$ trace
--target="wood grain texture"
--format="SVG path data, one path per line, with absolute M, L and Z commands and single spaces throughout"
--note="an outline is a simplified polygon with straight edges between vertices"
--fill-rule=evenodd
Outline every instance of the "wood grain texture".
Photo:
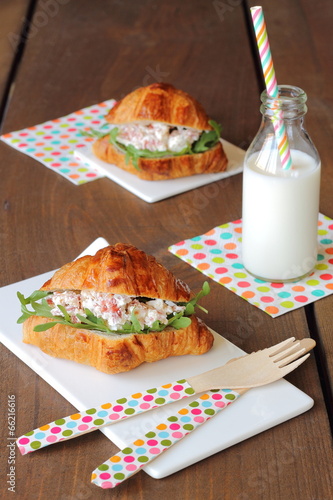
M 121 97 L 136 87 L 163 79 L 190 93 L 203 104 L 209 116 L 223 124 L 223 138 L 246 149 L 259 125 L 259 88 L 253 63 L 241 3 L 233 1 L 176 0 L 108 1 L 59 1 L 59 8 L 28 42 L 16 78 L 14 90 L 4 125 L 4 133 L 51 119 L 106 99 Z M 240 217 L 242 179 L 239 175 L 152 205 L 143 202 L 106 178 L 77 187 L 33 160 L 0 143 L 1 164 L 0 287 L 59 267 L 75 257 L 97 237 L 103 236 L 112 244 L 119 241 L 132 244 L 152 254 L 194 290 L 199 290 L 204 278 L 195 270 L 169 253 L 166 248 L 177 241 L 204 233 L 213 227 Z M 328 420 L 314 356 L 287 379 L 316 400 L 314 408 L 303 415 L 211 457 L 163 480 L 154 480 L 142 471 L 111 494 L 113 498 L 121 500 L 161 499 L 268 500 L 330 500 L 332 484 L 331 465 L 333 458 Z M 333 217 L 331 189 L 332 176 L 329 134 L 332 128 L 329 51 L 320 53 L 330 37 L 330 8 L 314 9 L 311 0 L 264 0 L 264 5 L 278 81 L 299 85 L 307 91 L 309 98 L 308 128 L 325 162 L 322 186 L 321 211 Z M 52 495 L 59 500 L 80 499 L 104 499 L 107 493 L 89 484 L 90 473 L 96 466 L 117 451 L 116 447 L 100 433 L 91 434 L 42 450 L 27 457 L 18 456 L 16 489 L 20 498 L 44 500 Z M 209 309 L 209 319 L 201 314 L 210 326 L 247 352 L 266 347 L 292 335 L 299 338 L 310 335 L 303 308 L 273 320 L 217 283 L 211 282 L 211 294 L 201 302 Z M 14 392 L 17 402 L 17 434 L 73 412 L 70 404 L 5 348 L 0 348 L 2 372 L 1 399 Z M 315 309 L 324 343 L 329 346 L 329 318 L 333 317 L 329 298 L 316 302 Z M 1 497 L 9 498 L 3 476 L 0 485 Z M 8 430 L 1 425 L 1 443 L 5 442 Z M 6 466 L 6 452 L 1 454 L 2 471 Z M 39 1 L 35 14 L 43 7 Z M 6 422 L 3 412 L 0 423 Z
M 8 79 L 14 63 L 21 37 L 22 31 L 26 18 L 30 2 L 29 0 L 18 0 L 14 2 L 10 0 L 2 0 L 0 7 L 0 103 L 4 104 L 3 101 L 4 94 L 7 89 Z

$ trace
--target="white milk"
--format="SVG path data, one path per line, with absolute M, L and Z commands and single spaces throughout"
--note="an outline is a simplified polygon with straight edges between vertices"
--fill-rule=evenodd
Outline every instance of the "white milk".
M 320 165 L 312 157 L 305 153 L 297 150 L 291 150 L 293 165 L 293 171 L 280 171 L 278 175 L 264 171 L 256 166 L 257 162 L 265 164 L 265 158 L 259 158 L 258 153 L 254 153 L 244 166 L 243 183 L 243 236 L 242 240 L 243 254 L 243 263 L 247 271 L 259 278 L 271 281 L 285 281 L 299 278 L 309 273 L 315 265 L 317 256 L 317 228 L 319 205 L 320 175 Z

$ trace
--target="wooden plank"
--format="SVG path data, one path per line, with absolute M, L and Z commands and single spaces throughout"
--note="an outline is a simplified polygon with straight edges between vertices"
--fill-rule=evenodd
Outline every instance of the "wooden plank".
M 2 0 L 0 8 L 0 104 L 8 85 L 8 79 L 17 55 L 17 51 L 21 37 L 22 29 L 25 23 L 30 1 L 28 0 L 18 0 L 14 2 L 10 0 Z
M 259 124 L 258 89 L 240 2 L 171 1 L 109 2 L 95 1 L 93 10 L 89 0 L 81 0 L 79 8 L 76 2 L 62 3 L 58 13 L 28 42 L 5 123 L 5 132 L 36 124 L 111 97 L 117 98 L 135 87 L 162 79 L 188 91 L 202 101 L 211 116 L 222 123 L 224 138 L 247 147 Z M 3 161 L 0 166 L 3 181 L 0 186 L 4 209 L 1 214 L 2 221 L 1 286 L 53 269 L 74 258 L 96 237 L 103 236 L 111 243 L 126 240 L 154 255 L 196 290 L 202 282 L 202 275 L 166 251 L 169 244 L 202 233 L 219 224 L 240 218 L 241 212 L 241 175 L 214 184 L 214 189 L 205 187 L 153 205 L 146 204 L 106 178 L 77 187 L 39 164 L 0 143 Z M 331 477 L 328 465 L 332 460 L 327 417 L 314 360 L 310 360 L 288 379 L 315 399 L 315 406 L 311 412 L 211 457 L 170 477 L 157 482 L 142 472 L 123 485 L 114 493 L 119 499 L 164 498 L 201 499 L 205 497 L 244 500 L 255 498 L 269 499 L 329 498 Z M 106 493 L 89 484 L 90 472 L 115 451 L 116 447 L 102 435 L 94 433 L 24 457 L 17 456 L 17 491 L 27 497 L 47 498 L 51 491 L 60 498 L 104 498 Z M 209 309 L 209 325 L 248 352 L 274 343 L 292 334 L 299 338 L 309 334 L 304 310 L 298 310 L 273 320 L 218 284 L 212 282 L 212 293 L 204 302 Z M 70 413 L 75 409 L 12 354 L 2 347 L 1 352 L 3 371 L 2 394 L 15 394 L 17 403 L 17 433 Z M 278 11 L 284 21 L 288 9 Z M 4 442 L 8 430 L 2 428 Z
M 326 2 L 320 2 L 320 13 L 313 9 L 310 2 L 304 2 L 304 11 L 306 20 L 311 30 L 311 55 L 317 69 L 312 74 L 313 81 L 312 85 L 315 90 L 311 103 L 311 121 L 312 135 L 322 160 L 321 207 L 321 212 L 333 219 L 333 205 L 331 188 L 333 184 L 333 160 L 329 152 L 331 139 L 332 116 L 331 111 L 333 102 L 329 82 L 332 78 L 332 67 L 329 63 L 333 56 L 333 45 L 330 41 L 333 18 L 333 13 Z M 321 345 L 322 358 L 318 361 L 323 365 L 323 378 L 326 378 L 326 385 L 328 405 L 333 413 L 333 348 L 332 323 L 332 312 L 333 296 L 316 303 L 314 309 L 316 324 Z M 332 287 L 332 278 L 331 280 L 327 287 Z M 333 414 L 332 412 L 332 426 L 333 424 Z

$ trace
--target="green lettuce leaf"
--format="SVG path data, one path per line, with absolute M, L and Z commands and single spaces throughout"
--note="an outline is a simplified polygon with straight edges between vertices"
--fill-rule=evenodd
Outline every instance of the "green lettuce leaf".
M 193 145 L 193 153 L 201 153 L 206 151 L 212 148 L 216 145 L 220 138 L 221 134 L 221 125 L 212 120 L 208 121 L 213 128 L 213 130 L 203 132 L 200 136 L 198 140 Z

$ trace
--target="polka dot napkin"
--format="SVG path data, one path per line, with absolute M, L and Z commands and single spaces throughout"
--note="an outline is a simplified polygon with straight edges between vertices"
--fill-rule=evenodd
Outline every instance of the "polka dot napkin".
M 333 220 L 319 213 L 318 230 L 318 249 L 317 264 L 313 273 L 300 281 L 288 283 L 271 283 L 256 279 L 247 273 L 242 263 L 241 254 L 242 221 L 238 220 L 218 226 L 204 234 L 175 244 L 169 247 L 169 251 L 206 275 L 273 317 L 276 317 L 294 309 L 301 307 L 333 293 Z
M 82 136 L 80 132 L 82 130 L 92 128 L 98 129 L 105 124 L 104 116 L 116 102 L 112 99 L 77 111 L 63 117 L 48 121 L 44 123 L 24 129 L 2 135 L 0 139 L 9 145 L 33 158 L 69 180 L 75 184 L 82 184 L 103 177 L 103 174 L 77 158 L 73 154 L 73 150 L 84 146 L 95 139 L 88 137 Z M 103 128 L 103 130 L 108 130 L 108 128 Z

